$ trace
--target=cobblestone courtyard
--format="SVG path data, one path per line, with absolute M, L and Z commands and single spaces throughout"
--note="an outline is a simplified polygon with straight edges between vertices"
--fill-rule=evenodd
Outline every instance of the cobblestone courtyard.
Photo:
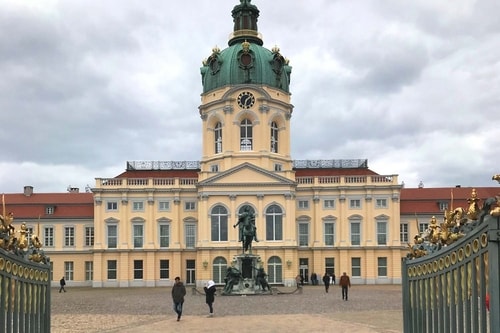
M 67 288 L 67 293 L 58 293 L 56 288 L 52 290 L 51 326 L 53 333 L 83 332 L 87 333 L 100 332 L 140 333 L 157 332 L 282 332 L 347 332 L 354 333 L 385 332 L 403 332 L 401 285 L 354 285 L 350 290 L 349 301 L 342 301 L 339 287 L 333 285 L 326 294 L 323 286 L 304 286 L 302 293 L 255 296 L 217 296 L 215 302 L 215 318 L 206 318 L 208 310 L 204 295 L 194 292 L 188 287 L 182 320 L 177 323 L 172 308 L 170 288 Z M 277 288 L 281 291 L 288 292 L 295 290 L 288 288 Z

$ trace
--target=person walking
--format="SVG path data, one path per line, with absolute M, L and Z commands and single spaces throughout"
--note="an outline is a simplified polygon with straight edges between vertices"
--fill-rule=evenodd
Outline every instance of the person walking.
M 177 321 L 180 321 L 182 314 L 184 299 L 185 294 L 186 296 L 186 289 L 184 285 L 180 280 L 180 277 L 175 277 L 175 282 L 172 288 L 172 295 L 174 310 L 177 314 Z
M 216 290 L 215 283 L 213 280 L 209 280 L 207 284 L 204 288 L 206 299 L 206 304 L 208 305 L 209 309 L 209 313 L 208 317 L 213 317 L 213 304 L 215 300 L 215 296 Z
M 322 279 L 322 280 L 324 284 L 326 293 L 328 293 L 330 284 L 330 277 L 326 271 Z
M 348 300 L 348 290 L 351 286 L 350 279 L 348 275 L 344 272 L 340 279 L 339 284 L 342 290 L 342 299 L 346 301 Z
M 63 291 L 66 292 L 65 287 L 66 284 L 64 276 L 63 276 L 60 281 L 60 287 L 59 292 L 60 294 L 62 290 Z

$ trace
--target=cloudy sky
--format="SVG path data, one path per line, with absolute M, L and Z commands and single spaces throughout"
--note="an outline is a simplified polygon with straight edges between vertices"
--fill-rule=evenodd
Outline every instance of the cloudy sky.
M 368 159 L 370 168 L 381 174 L 397 174 L 407 187 L 417 187 L 421 180 L 426 187 L 451 186 L 498 186 L 490 177 L 500 171 L 500 2 L 495 0 L 414 1 L 326 0 L 253 0 L 260 10 L 258 27 L 267 48 L 278 46 L 293 68 L 291 80 L 292 102 L 295 106 L 292 118 L 292 158 L 296 160 L 311 159 Z M 125 170 L 127 160 L 199 160 L 201 156 L 201 122 L 198 111 L 202 89 L 199 67 L 214 46 L 225 47 L 233 27 L 231 11 L 239 0 L 201 0 L 179 1 L 145 0 L 0 0 L 0 120 L 1 124 L 0 193 L 20 193 L 25 185 L 35 186 L 35 192 L 65 192 L 68 185 L 82 188 L 95 185 L 95 178 L 114 177 Z

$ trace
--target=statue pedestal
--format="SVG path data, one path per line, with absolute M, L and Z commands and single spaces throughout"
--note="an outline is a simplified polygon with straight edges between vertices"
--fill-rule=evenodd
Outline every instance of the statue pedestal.
M 237 268 L 241 273 L 241 278 L 238 284 L 234 286 L 231 294 L 242 295 L 259 293 L 259 286 L 256 285 L 256 276 L 258 268 L 262 267 L 262 264 L 260 256 L 252 254 L 246 254 L 242 253 L 233 257 L 233 266 Z

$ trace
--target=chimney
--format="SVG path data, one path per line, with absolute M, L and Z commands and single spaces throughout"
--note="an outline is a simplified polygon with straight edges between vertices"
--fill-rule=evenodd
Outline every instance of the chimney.
M 24 192 L 23 192 L 25 196 L 30 197 L 33 193 L 33 186 L 24 186 Z

